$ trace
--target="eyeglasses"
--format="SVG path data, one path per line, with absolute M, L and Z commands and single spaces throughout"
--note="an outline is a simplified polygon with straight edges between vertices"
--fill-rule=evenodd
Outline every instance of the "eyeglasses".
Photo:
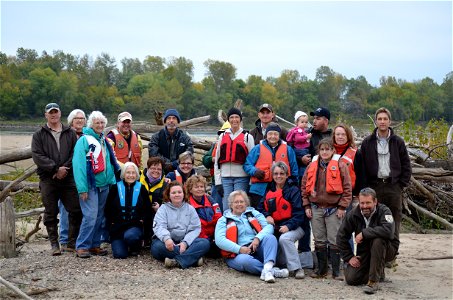
M 273 175 L 276 176 L 284 176 L 287 174 L 283 172 L 274 172 Z
M 244 200 L 237 200 L 232 202 L 234 204 L 243 204 L 247 202 Z
M 83 117 L 75 117 L 74 120 L 85 120 L 85 118 Z
M 193 165 L 193 163 L 185 162 L 184 163 L 180 163 L 180 165 L 184 165 L 188 166 Z
M 149 169 L 152 171 L 162 171 L 162 168 L 150 167 Z

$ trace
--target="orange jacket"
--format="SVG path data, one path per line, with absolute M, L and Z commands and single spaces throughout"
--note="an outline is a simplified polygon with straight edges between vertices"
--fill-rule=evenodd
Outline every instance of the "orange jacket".
M 237 243 L 238 239 L 238 231 L 236 223 L 233 219 L 227 219 L 226 232 L 226 238 L 234 242 L 235 243 Z M 261 231 L 262 227 L 257 219 L 255 218 L 251 212 L 247 212 L 249 213 L 246 213 L 248 221 L 252 227 L 257 233 Z M 227 258 L 232 258 L 236 257 L 237 254 L 232 252 L 224 251 L 226 250 L 221 250 L 221 253 L 222 257 Z
M 267 212 L 271 215 L 273 219 L 277 222 L 288 219 L 292 217 L 292 207 L 290 202 L 283 198 L 283 189 L 279 189 L 274 192 L 270 191 L 266 194 L 266 198 L 264 202 L 264 207 Z
M 129 149 L 129 145 L 124 137 L 116 128 L 111 131 L 115 137 L 115 145 L 114 150 L 117 158 L 119 162 L 125 163 L 129 161 L 134 162 L 140 169 L 141 163 L 141 149 L 140 145 L 138 141 L 137 134 L 131 130 L 131 138 L 130 143 L 131 149 Z
M 356 176 L 354 168 L 354 159 L 357 152 L 357 149 L 356 149 L 349 147 L 348 148 L 341 158 L 340 159 L 348 168 L 350 177 L 351 179 L 352 189 L 354 189 L 356 180 Z
M 290 165 L 288 157 L 288 150 L 286 142 L 282 141 L 276 152 L 274 160 L 272 153 L 264 144 L 261 140 L 260 145 L 260 150 L 258 159 L 255 164 L 255 167 L 265 172 L 265 176 L 263 180 L 260 180 L 252 175 L 251 179 L 252 183 L 263 182 L 271 182 L 272 180 L 271 168 L 274 162 L 281 161 L 285 163 L 288 167 L 289 174 L 291 174 Z

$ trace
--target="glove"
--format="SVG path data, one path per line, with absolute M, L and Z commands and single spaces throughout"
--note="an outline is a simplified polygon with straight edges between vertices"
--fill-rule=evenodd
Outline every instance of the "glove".
M 254 178 L 255 177 L 260 180 L 263 180 L 265 177 L 265 172 L 259 169 L 257 169 L 254 174 Z
M 216 190 L 219 195 L 223 198 L 224 196 L 224 192 L 223 185 L 215 185 Z

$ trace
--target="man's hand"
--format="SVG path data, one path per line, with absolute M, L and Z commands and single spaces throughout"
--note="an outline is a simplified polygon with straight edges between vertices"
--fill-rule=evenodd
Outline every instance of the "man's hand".
M 265 177 L 265 172 L 259 169 L 257 169 L 254 174 L 254 178 L 255 177 L 260 180 L 263 180 Z
M 66 177 L 68 173 L 69 168 L 64 166 L 60 166 L 62 167 L 59 167 L 56 174 L 55 175 L 56 178 L 61 180 L 62 179 Z
M 363 236 L 361 231 L 360 233 L 356 235 L 355 240 L 357 244 L 361 243 L 363 240 Z
M 360 256 L 355 256 L 351 258 L 348 263 L 353 267 L 356 268 L 360 267 L 361 263 L 360 262 Z

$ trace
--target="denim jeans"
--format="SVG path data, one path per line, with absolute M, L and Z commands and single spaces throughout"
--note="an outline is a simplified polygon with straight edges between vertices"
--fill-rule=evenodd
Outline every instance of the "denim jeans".
M 229 267 L 241 272 L 247 272 L 256 275 L 260 275 L 262 271 L 264 264 L 270 261 L 276 262 L 276 258 L 278 245 L 276 237 L 273 235 L 269 234 L 264 236 L 258 247 L 256 252 L 252 254 L 238 254 L 235 258 L 227 259 L 226 258 L 226 262 Z
M 139 250 L 142 242 L 143 232 L 141 228 L 135 227 L 131 227 L 125 231 L 123 235 L 123 239 L 118 239 L 111 241 L 111 245 L 113 257 L 121 259 L 127 258 L 129 253 L 129 248 L 131 252 L 135 252 Z
M 222 198 L 218 192 L 217 191 L 216 187 L 214 182 L 211 187 L 211 196 L 214 202 L 215 202 L 220 205 L 219 206 L 222 212 L 224 211 Z
M 82 210 L 83 217 L 79 233 L 76 244 L 76 249 L 87 249 L 99 247 L 101 243 L 101 225 L 104 218 L 104 210 L 109 190 L 109 186 L 93 188 L 88 191 L 88 197 L 85 201 L 80 199 L 80 206 Z
M 69 226 L 68 217 L 68 213 L 63 204 L 61 200 L 58 201 L 59 215 L 59 243 L 62 244 L 68 244 L 68 232 Z
M 223 205 L 222 205 L 224 210 L 229 209 L 228 202 L 228 198 L 230 194 L 234 191 L 241 190 L 246 192 L 247 194 L 249 187 L 250 177 L 222 177 L 222 185 L 224 190 Z
M 192 243 L 186 250 L 186 251 L 180 254 L 179 246 L 175 246 L 173 251 L 169 251 L 161 240 L 157 239 L 153 239 L 151 247 L 151 252 L 152 256 L 158 260 L 163 261 L 165 260 L 165 258 L 175 259 L 183 269 L 188 268 L 196 264 L 199 258 L 203 256 L 209 251 L 210 247 L 210 243 L 208 239 L 200 238 L 196 238 Z

